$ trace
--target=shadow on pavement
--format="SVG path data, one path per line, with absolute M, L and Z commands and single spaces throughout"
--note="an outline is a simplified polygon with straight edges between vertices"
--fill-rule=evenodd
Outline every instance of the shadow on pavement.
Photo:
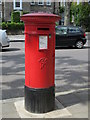
M 2 55 L 2 61 L 3 61 L 3 64 L 2 64 L 2 75 L 8 75 L 9 76 L 9 75 L 18 75 L 19 74 L 19 75 L 25 71 L 25 55 L 24 54 L 13 54 L 8 56 L 8 55 Z M 9 62 L 10 62 L 9 65 L 6 66 L 4 65 L 5 63 L 7 64 Z M 13 62 L 13 64 L 10 64 L 11 63 Z M 7 67 L 8 66 L 8 67 Z M 20 73 L 20 74 L 19 73 Z
M 90 46 L 84 46 L 83 49 L 90 49 Z
M 76 49 L 73 47 L 55 47 L 56 50 L 61 49 Z
M 2 49 L 2 52 L 8 52 L 15 51 L 19 51 L 21 49 L 17 48 L 6 48 Z
M 72 89 L 76 90 L 83 89 L 88 87 L 87 79 L 88 73 L 88 63 L 87 61 L 79 60 L 73 58 L 68 56 L 62 57 L 57 56 L 56 58 L 55 56 L 56 62 L 56 67 L 55 72 L 56 78 L 55 82 L 59 85 L 57 86 L 56 87 L 56 93 L 64 92 L 74 90 Z M 6 75 L 6 79 L 5 77 L 2 81 L 2 88 L 3 86 L 2 95 L 2 99 L 8 99 L 12 98 L 23 97 L 24 95 L 24 93 L 25 75 L 20 75 L 23 77 L 19 77 L 19 75 L 23 73 L 25 70 L 25 54 L 21 52 L 22 53 L 16 54 L 9 55 L 11 54 L 2 55 L 3 64 L 2 67 L 2 75 Z M 66 106 L 69 106 L 74 105 L 78 103 L 80 103 L 80 99 L 78 99 L 74 96 L 75 92 L 74 92 L 63 95 L 59 95 L 58 94 L 57 99 L 61 101 L 60 102 Z M 17 48 L 9 48 L 11 49 L 6 49 L 6 51 L 16 51 L 21 49 Z M 85 98 L 82 103 L 84 104 L 87 99 L 85 96 L 86 96 L 86 90 L 84 90 L 83 93 L 82 93 Z M 8 75 L 16 75 L 13 79 L 9 80 L 9 77 L 13 77 Z M 4 65 L 10 62 L 9 65 L 10 66 L 6 66 Z M 65 50 L 72 49 L 76 49 L 74 48 L 68 48 Z
M 62 57 L 57 56 L 56 58 L 55 56 L 56 62 L 55 76 L 56 88 L 55 86 L 55 91 L 57 94 L 62 93 L 64 94 L 62 96 L 62 94 L 57 96 L 57 99 L 63 104 L 65 105 L 63 106 L 69 106 L 74 105 L 81 102 L 84 104 L 89 99 L 85 96 L 89 96 L 87 95 L 88 91 L 87 92 L 88 84 L 88 61 L 78 60 L 68 56 Z M 81 94 L 83 95 L 78 95 L 76 94 Z M 75 92 L 72 91 L 74 90 Z
M 62 49 L 67 50 L 71 50 L 69 49 L 73 50 L 72 49 L 82 50 L 74 47 L 55 47 L 56 50 L 61 49 L 59 50 L 64 50 Z M 90 46 L 85 46 L 81 49 L 90 49 Z
M 24 97 L 24 83 L 25 79 L 23 78 L 21 79 L 16 79 L 13 81 L 7 82 L 6 83 L 4 79 L 1 79 L 5 82 L 2 83 L 2 85 L 7 86 L 11 89 L 3 89 L 2 87 L 2 100 L 5 99 L 15 98 L 20 97 Z
M 72 92 L 67 94 L 61 95 L 59 95 L 56 97 L 58 101 L 62 103 L 64 107 L 72 106 L 77 104 L 81 103 L 86 105 L 86 102 L 88 102 L 88 90 L 84 90 L 83 92 L 79 90 L 78 92 Z
M 10 40 L 10 42 L 25 42 L 25 40 Z
M 2 54 L 2 83 L 0 82 L 2 85 L 2 99 L 8 99 L 13 98 L 22 97 L 24 96 L 24 92 L 25 76 L 25 54 L 22 52 L 17 53 L 13 52 L 13 54 L 9 53 L 10 54 Z M 12 51 L 21 50 L 18 48 L 19 49 L 12 48 L 14 49 L 9 49 Z M 7 49 L 6 51 L 8 51 Z

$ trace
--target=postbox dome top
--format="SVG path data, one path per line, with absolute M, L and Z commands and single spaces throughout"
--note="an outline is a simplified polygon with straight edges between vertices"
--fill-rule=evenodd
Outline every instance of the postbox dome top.
M 39 12 L 37 13 L 31 13 L 23 15 L 24 17 L 28 17 L 35 16 L 33 17 L 39 16 L 37 17 L 41 16 L 45 17 L 44 16 L 48 17 L 49 15 L 49 17 L 52 16 L 54 17 L 55 15 L 55 17 L 59 15 L 47 13 Z
M 55 14 L 44 13 L 42 12 L 37 12 L 39 13 L 34 13 L 26 14 L 22 16 L 21 15 L 21 20 L 23 20 L 25 22 L 31 22 L 29 21 L 34 22 L 35 22 L 38 23 L 36 22 L 40 23 L 38 22 L 43 23 L 54 23 L 59 20 L 60 20 L 60 16 L 59 16 Z

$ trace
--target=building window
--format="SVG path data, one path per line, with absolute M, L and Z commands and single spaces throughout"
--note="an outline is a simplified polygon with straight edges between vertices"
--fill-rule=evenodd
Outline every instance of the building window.
M 62 1 L 64 2 L 64 7 L 66 3 L 66 0 Z
M 0 0 L 0 4 L 2 4 L 2 0 Z
M 15 0 L 14 1 L 14 10 L 22 10 L 22 0 L 17 0 L 19 1 Z
M 2 11 L 0 11 L 0 18 L 2 18 Z
M 35 5 L 35 0 L 31 0 L 31 5 Z
M 51 0 L 47 0 L 46 3 L 46 5 L 51 5 Z
M 60 0 L 61 6 L 63 6 L 62 1 L 63 0 Z
M 79 0 L 77 0 L 77 5 L 79 5 Z
M 38 0 L 38 5 L 44 5 L 44 0 Z
M 15 6 L 17 7 L 20 7 L 20 2 L 15 2 Z

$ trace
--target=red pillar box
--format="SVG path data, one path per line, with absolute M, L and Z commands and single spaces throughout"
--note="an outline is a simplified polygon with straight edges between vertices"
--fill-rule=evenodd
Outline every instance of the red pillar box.
M 41 13 L 35 13 L 31 14 L 27 14 L 20 17 L 24 21 L 25 25 L 25 109 L 31 112 L 36 113 L 44 113 L 50 111 L 54 109 L 55 101 L 55 85 L 54 81 L 55 77 L 55 22 L 59 20 L 61 18 L 58 16 L 53 14 Z

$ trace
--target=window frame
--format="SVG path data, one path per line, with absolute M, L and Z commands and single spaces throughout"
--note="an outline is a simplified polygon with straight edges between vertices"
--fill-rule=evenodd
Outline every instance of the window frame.
M 44 5 L 44 0 L 38 0 L 38 5 Z M 42 4 L 39 4 L 39 2 L 42 2 Z
M 68 34 L 68 28 L 67 27 L 60 27 L 60 29 L 59 28 L 56 29 L 56 33 L 57 35 L 67 35 Z M 60 31 L 62 31 L 61 34 Z M 62 30 L 63 30 L 63 31 Z
M 51 6 L 51 0 L 47 0 L 46 3 L 47 6 Z M 49 1 L 49 5 L 48 3 Z
M 73 34 L 80 33 L 80 29 L 78 28 L 69 27 L 68 29 L 68 33 L 71 34 Z M 72 29 L 72 32 L 69 30 Z
M 16 2 L 19 2 L 16 0 L 14 0 L 14 6 L 13 4 L 14 8 L 12 9 L 17 10 L 22 10 L 22 0 L 20 0 L 20 7 L 16 7 Z
M 30 2 L 31 5 L 35 5 L 35 0 L 34 0 L 34 4 L 33 2 Z
M 2 0 L 0 0 L 0 4 L 2 4 Z
M 0 19 L 2 19 L 2 11 L 0 11 L 1 14 Z

